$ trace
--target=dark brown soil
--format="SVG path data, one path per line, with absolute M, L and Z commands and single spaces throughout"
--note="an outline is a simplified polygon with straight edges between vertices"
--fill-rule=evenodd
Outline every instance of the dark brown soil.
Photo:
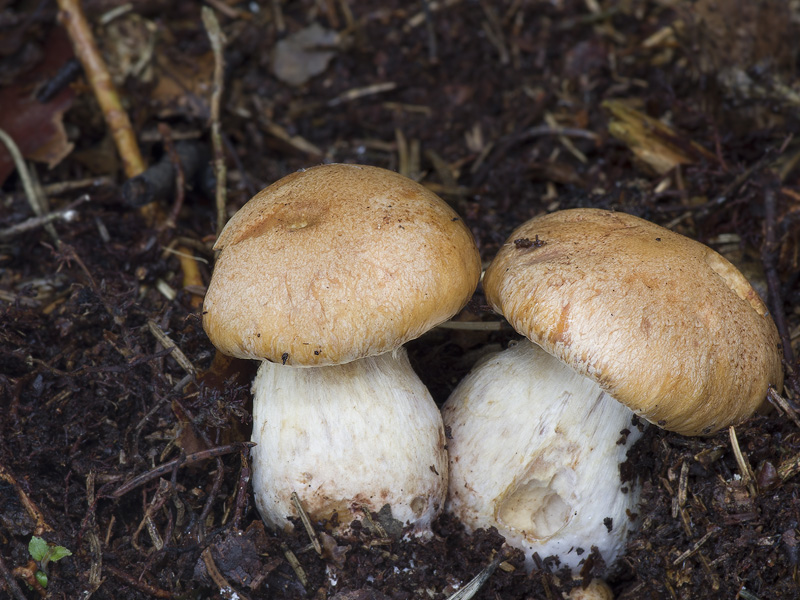
M 735 428 L 739 444 L 756 477 L 748 487 L 726 431 L 709 438 L 686 438 L 651 428 L 629 457 L 629 468 L 643 481 L 642 524 L 617 572 L 607 573 L 601 561 L 589 559 L 583 577 L 604 576 L 619 598 L 800 598 L 800 424 L 790 406 L 799 393 L 794 356 L 800 323 L 798 217 L 800 210 L 798 47 L 800 5 L 782 0 L 736 1 L 597 0 L 420 2 L 324 0 L 242 2 L 216 0 L 228 47 L 221 129 L 226 141 L 229 215 L 265 185 L 286 174 L 323 161 L 368 163 L 401 171 L 431 186 L 461 213 L 477 238 L 484 262 L 489 262 L 515 226 L 541 212 L 586 205 L 635 213 L 711 245 L 739 264 L 768 298 L 784 341 L 790 414 L 778 409 Z M 0 596 L 11 598 L 324 598 L 445 598 L 489 564 L 503 545 L 496 532 L 465 535 L 460 525 L 444 515 L 429 543 L 385 539 L 371 529 L 337 541 L 323 536 L 326 550 L 319 558 L 301 527 L 291 536 L 266 532 L 253 506 L 247 464 L 250 363 L 221 364 L 201 327 L 198 304 L 210 276 L 216 223 L 213 189 L 196 182 L 187 190 L 174 227 L 148 223 L 120 188 L 125 179 L 91 89 L 78 77 L 64 122 L 74 150 L 50 170 L 36 165 L 43 186 L 101 177 L 96 185 L 70 190 L 49 188 L 50 209 L 61 209 L 87 192 L 76 219 L 54 223 L 60 245 L 42 227 L 0 239 Z M 210 153 L 209 82 L 213 62 L 198 3 L 187 0 L 135 0 L 132 11 L 95 30 L 110 63 L 129 45 L 129 67 L 118 82 L 148 164 L 164 157 L 164 136 L 196 140 Z M 55 3 L 0 0 L 0 85 L 32 94 L 69 56 L 47 44 L 58 26 Z M 505 326 L 495 332 L 436 330 L 409 345 L 413 363 L 440 403 L 481 353 L 514 339 Z M 512 551 L 479 592 L 478 598 L 556 598 L 575 585 L 549 560 L 528 576 Z M 331 51 L 330 62 L 299 86 L 282 82 L 270 57 L 277 43 L 314 23 L 341 34 L 314 51 Z M 639 140 L 651 144 L 651 155 L 637 154 L 609 132 L 614 99 L 671 126 L 669 135 L 639 125 Z M 72 556 L 48 565 L 49 588 L 31 589 L 28 542 L 35 533 L 72 551 Z M 3 184 L 0 232 L 34 216 L 15 172 Z M 479 291 L 460 319 L 496 322 Z M 187 281 L 176 247 L 200 260 L 200 282 Z M 41 121 L 60 119 L 53 111 L 19 126 L 23 136 L 41 136 Z M 86 0 L 91 23 L 119 3 Z M 681 157 L 673 169 L 654 167 L 652 154 Z M 159 206 L 168 215 L 176 196 L 169 193 Z M 123 489 L 123 483 L 151 471 L 153 476 Z M 150 40 L 154 53 L 133 69 Z M 292 551 L 307 579 L 289 564 Z

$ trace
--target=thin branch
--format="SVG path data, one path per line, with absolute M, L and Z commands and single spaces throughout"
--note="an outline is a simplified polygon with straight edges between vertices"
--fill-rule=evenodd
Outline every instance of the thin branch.
M 126 177 L 134 177 L 145 170 L 145 166 L 132 125 L 121 101 L 108 69 L 99 50 L 79 0 L 57 0 L 60 11 L 59 19 L 67 31 L 72 42 L 76 55 L 80 61 L 99 104 L 122 161 Z
M 218 21 L 212 9 L 203 6 L 202 17 L 212 48 L 215 63 L 213 80 L 214 84 L 211 100 L 211 131 L 216 179 L 217 236 L 219 236 L 227 220 L 226 207 L 227 198 L 226 191 L 227 173 L 220 121 L 220 112 L 221 98 L 224 87 L 224 60 L 223 53 L 225 38 Z
M 7 134 L 4 130 L 0 129 L 0 139 L 6 147 L 11 156 L 20 179 L 28 202 L 36 216 L 41 218 L 47 216 L 48 210 L 46 198 L 41 194 L 41 188 L 38 184 L 38 178 L 29 171 L 24 159 L 17 145 L 11 136 Z M 51 222 L 42 223 L 48 233 L 58 245 L 60 241 L 56 231 Z
M 71 221 L 75 219 L 77 215 L 75 208 L 81 204 L 89 200 L 89 195 L 85 194 L 62 209 L 38 216 L 30 218 L 22 222 L 2 230 L 0 230 L 0 240 L 7 240 L 24 233 L 52 223 L 58 220 Z
M 714 526 L 687 550 L 680 555 L 673 561 L 672 565 L 677 566 L 697 552 L 711 537 L 721 529 L 720 527 Z
M 251 476 L 251 470 L 249 460 L 250 450 L 250 446 L 243 446 L 240 452 L 241 468 L 237 491 L 233 521 L 233 525 L 234 529 L 240 529 L 240 524 L 247 506 L 248 493 L 248 486 Z
M 317 554 L 321 556 L 322 554 L 322 545 L 314 529 L 310 519 L 301 502 L 297 493 L 294 490 L 291 495 L 291 499 L 298 513 L 306 531 Z
M 249 598 L 241 592 L 235 592 L 230 584 L 219 570 L 213 558 L 210 548 L 207 547 L 201 554 L 204 563 L 209 576 L 218 587 L 221 597 L 227 600 L 232 600 L 235 598 Z
M 141 580 L 136 578 L 119 568 L 106 564 L 104 569 L 131 587 L 139 591 L 154 597 L 158 598 L 169 599 L 174 597 L 171 592 L 157 588 Z
M 164 348 L 172 350 L 171 355 L 186 372 L 188 375 L 196 376 L 197 370 L 191 362 L 182 351 L 160 327 L 154 320 L 148 319 L 147 324 L 151 333 Z
M 91 561 L 89 571 L 89 584 L 92 590 L 97 590 L 102 583 L 102 549 L 98 534 L 98 528 L 96 520 L 96 500 L 95 485 L 96 473 L 92 471 L 86 476 L 86 497 L 88 508 L 88 519 L 87 524 Z
M 736 461 L 741 473 L 742 481 L 747 487 L 752 498 L 757 495 L 755 480 L 752 469 L 746 456 L 742 453 L 735 430 L 735 426 L 729 426 L 729 436 L 732 448 Z
M 281 548 L 289 564 L 292 568 L 303 587 L 307 589 L 309 582 L 306 573 L 295 554 L 288 546 L 285 542 L 281 542 Z
M 0 556 L 0 573 L 5 581 L 7 589 L 11 592 L 16 600 L 28 600 L 25 596 L 12 574 L 8 569 L 1 555 Z
M 54 532 L 53 528 L 47 523 L 43 513 L 22 488 L 19 483 L 9 471 L 0 463 L 0 480 L 4 481 L 15 489 L 21 503 L 30 517 L 35 522 L 34 535 L 40 536 L 45 532 Z
M 767 399 L 774 405 L 779 407 L 783 413 L 787 415 L 792 420 L 796 426 L 800 429 L 800 418 L 796 409 L 794 409 L 787 400 L 780 395 L 772 385 L 770 385 L 767 395 Z
M 504 560 L 502 552 L 496 556 L 488 565 L 471 580 L 459 590 L 447 598 L 447 600 L 469 600 L 477 593 L 494 572 L 499 564 Z
M 231 444 L 201 451 L 178 458 L 163 464 L 147 472 L 140 474 L 122 485 L 108 496 L 112 498 L 119 498 L 132 490 L 169 472 L 176 466 L 180 467 L 195 463 L 200 461 L 218 457 L 239 451 L 243 447 L 253 447 L 255 444 L 251 442 L 239 442 Z

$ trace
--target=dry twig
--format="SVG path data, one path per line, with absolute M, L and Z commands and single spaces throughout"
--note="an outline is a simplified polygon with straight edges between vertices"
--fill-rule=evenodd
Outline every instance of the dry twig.
M 86 476 L 86 487 L 88 510 L 88 532 L 87 536 L 89 541 L 91 560 L 88 579 L 92 591 L 97 590 L 102 583 L 102 550 L 99 538 L 95 512 L 96 501 L 95 490 L 95 483 L 96 475 L 93 470 Z
M 679 477 L 677 494 L 673 496 L 672 505 L 672 517 L 677 519 L 679 512 L 685 505 L 688 488 L 688 482 L 689 464 L 688 459 L 684 459 L 682 463 Z
M 72 42 L 76 55 L 82 64 L 87 78 L 94 92 L 121 158 L 126 177 L 134 177 L 145 170 L 145 164 L 139 149 L 137 140 L 128 116 L 122 105 L 119 95 L 97 45 L 88 22 L 83 11 L 80 0 L 57 0 L 60 11 L 59 19 L 67 31 Z
M 0 555 L 0 573 L 5 581 L 7 590 L 11 592 L 16 600 L 27 600 L 21 589 L 17 583 L 13 575 L 6 566 L 1 554 Z
M 267 132 L 274 137 L 288 144 L 300 152 L 310 155 L 314 160 L 320 160 L 324 156 L 324 152 L 312 143 L 301 136 L 296 134 L 291 134 L 284 128 L 265 117 L 260 111 L 261 116 L 260 121 Z
M 306 574 L 295 554 L 283 541 L 281 544 L 281 548 L 290 566 L 291 566 L 303 587 L 307 588 L 309 582 Z
M 211 458 L 217 458 L 224 455 L 239 451 L 243 447 L 252 447 L 254 444 L 250 442 L 238 442 L 232 444 L 204 450 L 175 459 L 137 476 L 125 483 L 109 495 L 109 497 L 118 498 L 124 495 L 132 490 L 169 472 L 177 466 L 180 467 Z
M 158 531 L 153 521 L 153 517 L 164 505 L 174 490 L 166 480 L 160 479 L 158 488 L 147 506 L 143 517 L 131 538 L 131 545 L 142 553 L 143 549 L 138 545 L 138 538 L 142 529 L 146 527 L 154 547 L 158 550 L 162 550 L 165 544 L 164 539 Z M 173 473 L 177 470 L 177 464 L 173 469 Z
M 480 572 L 462 588 L 447 598 L 447 600 L 469 600 L 475 595 L 494 572 L 499 564 L 503 561 L 503 557 L 502 553 L 498 553 L 498 555 Z
M 149 329 L 152 334 L 164 348 L 172 350 L 171 355 L 186 372 L 189 375 L 196 376 L 197 370 L 191 362 L 181 350 L 159 326 L 154 320 L 149 319 L 147 323 Z
M 204 288 L 204 281 L 201 275 L 198 263 L 200 259 L 194 256 L 190 249 L 180 245 L 174 252 L 178 257 L 183 273 L 183 286 L 185 290 L 195 290 Z M 202 305 L 204 293 L 202 294 L 192 294 L 190 301 L 190 305 L 195 308 L 199 308 Z
M 322 545 L 315 531 L 308 515 L 301 503 L 299 497 L 296 492 L 293 491 L 291 495 L 292 502 L 297 510 L 304 527 L 317 554 L 321 556 L 322 554 Z
M 104 568 L 114 576 L 127 584 L 137 590 L 156 598 L 167 599 L 174 598 L 171 592 L 157 588 L 147 583 L 140 578 L 133 577 L 124 571 L 111 565 L 106 565 Z
M 340 94 L 326 103 L 327 107 L 334 107 L 344 103 L 349 102 L 372 95 L 383 93 L 396 89 L 397 85 L 395 82 L 382 82 L 376 84 L 350 89 Z
M 22 183 L 25 194 L 29 204 L 37 217 L 47 219 L 49 209 L 46 196 L 42 193 L 35 172 L 30 172 L 16 143 L 4 130 L 0 129 L 0 140 L 6 147 L 11 156 L 18 174 Z M 41 224 L 58 245 L 60 240 L 51 221 L 46 221 Z
M 218 21 L 212 9 L 203 6 L 202 17 L 211 44 L 214 57 L 214 72 L 213 79 L 214 85 L 211 100 L 210 113 L 212 142 L 214 157 L 214 167 L 216 178 L 217 235 L 219 236 L 227 220 L 226 209 L 227 198 L 226 193 L 227 174 L 221 129 L 220 116 L 221 97 L 224 89 L 224 60 L 223 53 L 225 38 Z
M 789 404 L 789 402 L 778 393 L 773 386 L 770 386 L 768 390 L 767 398 L 772 404 L 776 406 L 793 421 L 796 426 L 800 429 L 800 416 L 795 408 Z
M 757 494 L 755 483 L 755 478 L 753 474 L 752 469 L 747 458 L 742 452 L 740 448 L 734 426 L 729 426 L 729 435 L 734 455 L 738 466 L 741 472 L 742 481 L 747 487 L 751 497 L 755 497 Z
M 687 550 L 677 557 L 673 562 L 673 566 L 677 566 L 684 561 L 693 555 L 716 533 L 720 531 L 720 527 L 714 526 Z
M 52 527 L 47 523 L 43 514 L 34 502 L 30 498 L 10 472 L 0 463 L 0 479 L 13 487 L 26 511 L 33 520 L 35 524 L 34 531 L 34 535 L 40 536 L 44 533 L 54 531 Z
M 777 468 L 777 473 L 780 480 L 784 482 L 800 473 L 800 454 L 783 461 Z
M 88 194 L 85 194 L 62 209 L 28 219 L 22 222 L 2 230 L 0 230 L 0 240 L 7 240 L 21 234 L 41 227 L 51 225 L 56 220 L 72 221 L 78 214 L 75 210 L 79 205 L 89 200 Z
M 248 493 L 248 486 L 251 475 L 251 471 L 249 463 L 250 446 L 243 446 L 240 452 L 241 468 L 237 490 L 233 520 L 233 527 L 238 530 L 247 505 Z
M 29 560 L 26 565 L 17 567 L 13 569 L 12 574 L 16 577 L 24 580 L 27 586 L 35 591 L 43 598 L 47 597 L 47 591 L 36 578 L 36 573 L 38 570 L 38 566 L 37 562 L 33 560 Z
M 112 177 L 104 175 L 103 176 L 91 177 L 75 180 L 61 181 L 55 182 L 41 186 L 42 193 L 47 197 L 58 196 L 90 188 L 94 189 L 114 187 L 115 183 Z M 15 199 L 19 196 L 14 195 Z
M 212 556 L 210 548 L 206 548 L 201 555 L 207 571 L 210 577 L 217 586 L 222 597 L 227 600 L 232 600 L 235 598 L 248 598 L 239 592 L 234 591 L 230 583 L 225 578 L 219 570 Z

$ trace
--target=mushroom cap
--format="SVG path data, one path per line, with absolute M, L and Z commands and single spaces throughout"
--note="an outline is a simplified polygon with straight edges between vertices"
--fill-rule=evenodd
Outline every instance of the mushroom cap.
M 469 300 L 480 277 L 480 259 L 472 234 L 457 214 L 440 198 L 416 182 L 389 170 L 359 165 L 331 164 L 300 171 L 285 177 L 258 193 L 233 216 L 221 233 L 214 248 L 220 252 L 204 302 L 203 325 L 213 344 L 225 354 L 301 366 L 340 364 L 393 350 L 456 314 Z
M 632 215 L 596 209 L 572 209 L 536 217 L 515 230 L 485 273 L 484 287 L 488 301 L 519 332 L 585 376 L 595 380 L 605 391 L 647 420 L 663 428 L 686 435 L 709 434 L 747 419 L 763 404 L 770 383 L 780 389 L 783 379 L 779 335 L 765 305 L 745 278 L 730 262 L 705 245 Z

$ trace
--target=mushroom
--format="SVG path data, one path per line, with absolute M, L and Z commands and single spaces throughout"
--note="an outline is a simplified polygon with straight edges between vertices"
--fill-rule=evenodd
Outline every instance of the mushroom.
M 620 483 L 620 466 L 632 444 L 640 437 L 641 431 L 630 423 L 634 413 L 618 402 L 611 401 L 596 383 L 581 375 L 528 340 L 520 340 L 503 351 L 483 359 L 457 387 L 443 407 L 443 417 L 452 437 L 448 444 L 451 463 L 448 508 L 470 530 L 495 526 L 509 544 L 525 551 L 527 567 L 533 568 L 533 551 L 543 558 L 556 554 L 563 564 L 575 570 L 595 546 L 608 563 L 621 554 L 627 532 L 632 528 L 631 514 L 636 511 L 640 488 L 634 481 Z
M 377 512 L 388 505 L 393 518 L 423 534 L 444 503 L 448 483 L 445 437 L 440 414 L 428 391 L 413 371 L 402 345 L 456 314 L 471 297 L 480 276 L 480 259 L 470 230 L 450 207 L 422 185 L 391 171 L 367 166 L 334 164 L 315 167 L 286 176 L 256 195 L 233 216 L 220 235 L 214 248 L 220 252 L 204 302 L 203 325 L 213 344 L 226 355 L 263 361 L 253 384 L 253 483 L 256 505 L 265 523 L 278 529 L 292 526 L 287 518 L 299 516 L 291 496 L 295 491 L 308 516 L 343 528 L 367 510 Z
M 470 529 L 495 526 L 508 542 L 523 549 L 532 568 L 534 552 L 542 558 L 552 555 L 575 571 L 594 546 L 610 567 L 620 554 L 637 506 L 638 486 L 634 481 L 621 482 L 620 465 L 640 431 L 630 423 L 635 416 L 682 435 L 707 435 L 744 421 L 763 404 L 769 384 L 780 388 L 783 379 L 778 332 L 763 302 L 742 275 L 729 262 L 708 247 L 642 219 L 626 214 L 595 209 L 572 209 L 534 218 L 515 230 L 485 273 L 484 286 L 488 302 L 528 339 L 477 365 L 446 401 L 442 416 L 453 437 L 448 446 L 451 466 L 448 507 Z

